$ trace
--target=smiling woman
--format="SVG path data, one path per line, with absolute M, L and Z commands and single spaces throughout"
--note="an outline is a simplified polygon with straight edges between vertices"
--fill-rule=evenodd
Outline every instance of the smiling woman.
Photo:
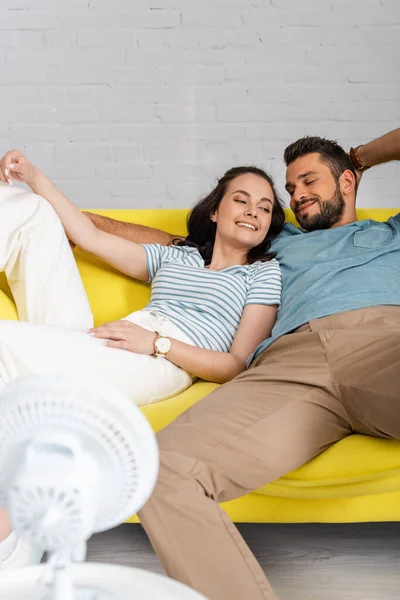
M 169 246 L 137 244 L 97 229 L 90 220 L 68 201 L 54 185 L 18 151 L 10 151 L 0 162 L 0 180 L 28 183 L 34 194 L 15 186 L 0 187 L 0 228 L 8 243 L 0 249 L 0 269 L 5 270 L 22 322 L 0 321 L 0 384 L 6 385 L 21 375 L 44 372 L 82 374 L 108 380 L 139 405 L 161 401 L 189 387 L 197 377 L 219 383 L 227 382 L 245 369 L 247 359 L 264 339 L 270 336 L 280 302 L 281 276 L 279 264 L 269 251 L 271 242 L 283 227 L 284 213 L 271 178 L 263 171 L 254 167 L 237 167 L 227 172 L 209 195 L 195 206 L 189 217 L 187 238 Z M 91 310 L 66 236 L 79 247 L 95 255 L 123 273 L 142 281 L 152 282 L 150 303 L 142 310 L 129 314 L 123 319 L 94 328 Z
M 228 260 L 226 255 L 230 253 L 232 264 L 252 264 L 253 262 L 270 260 L 273 256 L 269 251 L 273 239 L 281 232 L 285 218 L 283 208 L 272 179 L 265 171 L 253 166 L 232 168 L 226 172 L 212 192 L 195 206 L 189 215 L 187 224 L 188 236 L 182 241 L 176 241 L 180 245 L 196 246 L 209 268 L 219 269 L 218 265 L 227 264 Z M 252 231 L 257 234 L 242 239 L 239 235 L 238 228 Z

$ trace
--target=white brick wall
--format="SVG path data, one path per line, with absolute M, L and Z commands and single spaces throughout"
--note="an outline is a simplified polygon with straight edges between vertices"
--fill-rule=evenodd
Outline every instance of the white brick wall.
M 319 134 L 338 139 L 345 147 L 362 143 L 400 125 L 400 0 L 200 0 L 14 0 L 0 3 L 0 153 L 17 146 L 52 178 L 81 207 L 187 207 L 203 195 L 228 166 L 255 163 L 270 170 L 283 190 L 284 174 L 282 155 L 285 145 L 305 134 Z M 377 168 L 367 174 L 360 190 L 359 206 L 400 206 L 400 168 L 395 163 Z

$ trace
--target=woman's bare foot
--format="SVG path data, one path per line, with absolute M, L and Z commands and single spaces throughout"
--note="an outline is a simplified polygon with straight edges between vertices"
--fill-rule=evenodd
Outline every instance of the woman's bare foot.
M 0 543 L 6 539 L 10 534 L 12 530 L 12 529 L 8 514 L 5 510 L 4 508 L 0 507 Z
M 12 529 L 8 514 L 4 508 L 0 507 L 0 571 L 16 568 L 39 564 L 43 556 L 43 551 L 35 547 L 28 541 L 18 537 L 12 533 Z

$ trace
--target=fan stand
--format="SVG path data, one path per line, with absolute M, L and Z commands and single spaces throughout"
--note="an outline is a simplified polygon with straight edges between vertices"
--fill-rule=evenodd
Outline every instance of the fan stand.
M 72 564 L 70 572 L 75 593 L 74 600 L 207 600 L 204 596 L 180 583 L 162 575 L 141 569 L 98 563 Z M 0 575 L 1 598 L 5 600 L 52 600 L 52 587 L 47 584 L 47 564 L 23 569 L 15 570 L 18 578 L 9 571 L 6 575 Z

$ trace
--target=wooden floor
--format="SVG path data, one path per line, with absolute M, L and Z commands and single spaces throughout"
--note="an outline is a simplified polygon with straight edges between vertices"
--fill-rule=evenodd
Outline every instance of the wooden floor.
M 281 600 L 400 600 L 400 523 L 381 524 L 321 525 L 262 525 L 247 524 L 239 526 L 240 531 L 264 568 L 275 591 Z M 94 536 L 89 542 L 88 560 L 132 566 L 162 573 L 162 569 L 157 560 L 142 528 L 138 525 L 123 525 L 113 530 Z

